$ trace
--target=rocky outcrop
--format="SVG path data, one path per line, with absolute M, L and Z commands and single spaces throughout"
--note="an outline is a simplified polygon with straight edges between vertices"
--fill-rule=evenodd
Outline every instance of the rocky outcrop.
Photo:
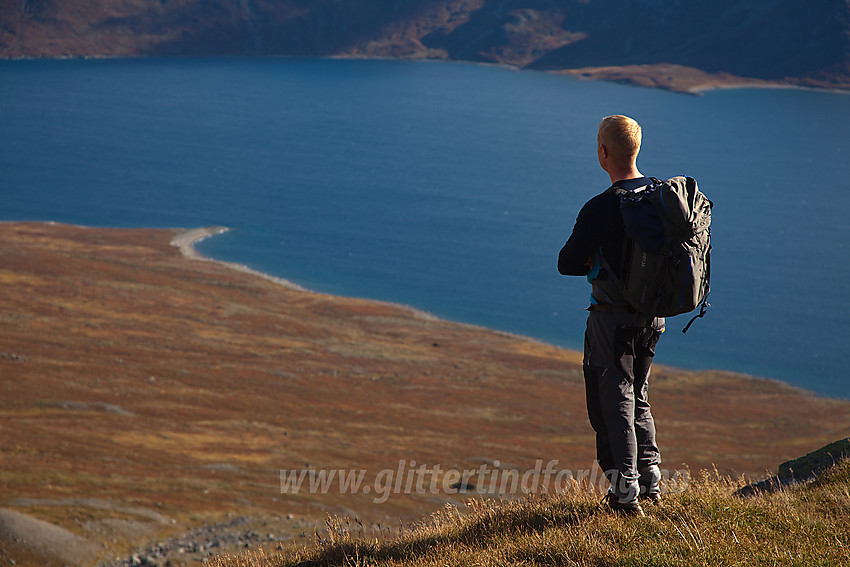
M 758 482 L 747 485 L 736 492 L 737 496 L 750 496 L 763 492 L 772 492 L 791 485 L 807 482 L 815 479 L 824 471 L 842 461 L 850 459 L 850 437 L 831 443 L 802 457 L 782 463 L 777 474 Z
M 755 0 L 744 3 L 734 0 L 413 0 L 163 0 L 140 2 L 131 0 L 77 1 L 43 0 L 0 0 L 0 57 L 195 55 L 330 55 L 438 58 L 496 63 L 545 70 L 604 68 L 666 69 L 684 67 L 708 73 L 812 86 L 850 88 L 850 5 L 844 0 L 821 0 L 813 4 L 790 0 Z

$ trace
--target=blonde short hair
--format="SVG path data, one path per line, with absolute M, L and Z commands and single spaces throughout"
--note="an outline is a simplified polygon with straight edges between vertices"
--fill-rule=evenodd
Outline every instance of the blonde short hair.
M 613 115 L 603 119 L 599 125 L 597 141 L 599 145 L 605 145 L 611 158 L 618 164 L 627 166 L 635 161 L 641 146 L 642 134 L 641 126 L 632 118 L 622 115 Z

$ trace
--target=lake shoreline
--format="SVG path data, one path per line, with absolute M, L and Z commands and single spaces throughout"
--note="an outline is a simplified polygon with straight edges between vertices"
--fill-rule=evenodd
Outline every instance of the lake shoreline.
M 195 245 L 210 238 L 228 232 L 230 228 L 219 226 L 210 226 L 191 229 L 177 228 L 175 237 L 171 240 L 171 245 L 179 249 L 182 255 L 188 259 L 217 264 L 232 270 L 261 278 L 295 291 L 324 295 L 341 300 L 348 299 L 357 299 L 408 311 L 413 317 L 466 327 L 471 330 L 499 334 L 525 341 L 534 342 L 554 348 L 563 349 L 579 357 L 583 356 L 580 350 L 562 346 L 536 337 L 456 320 L 435 315 L 429 312 L 410 305 L 373 298 L 333 295 L 307 288 L 284 278 L 253 269 L 243 264 L 219 260 L 213 257 L 203 255 L 196 250 Z M 797 390 L 802 394 L 829 399 L 844 399 L 833 397 L 775 378 L 726 369 L 714 368 L 687 368 L 671 364 L 655 363 L 652 368 L 661 368 L 678 372 L 690 372 L 701 373 L 705 372 L 726 373 L 730 375 L 770 383 Z
M 249 274 L 269 281 L 295 291 L 324 295 L 342 300 L 347 299 L 353 299 L 372 302 L 407 311 L 416 318 L 435 321 L 439 321 L 465 327 L 470 329 L 499 334 L 556 348 L 563 348 L 568 351 L 581 354 L 578 350 L 560 346 L 535 337 L 494 328 L 455 320 L 437 315 L 411 305 L 375 298 L 341 295 L 335 295 L 307 288 L 290 280 L 251 268 L 245 264 L 225 261 L 201 254 L 195 247 L 196 244 L 213 237 L 228 232 L 231 228 L 220 226 L 211 226 L 191 229 L 181 228 L 175 228 L 176 234 L 170 244 L 179 249 L 182 255 L 187 259 L 213 263 L 241 273 Z M 772 380 L 771 379 L 752 376 L 756 379 Z M 778 380 L 777 381 L 792 387 L 794 386 Z

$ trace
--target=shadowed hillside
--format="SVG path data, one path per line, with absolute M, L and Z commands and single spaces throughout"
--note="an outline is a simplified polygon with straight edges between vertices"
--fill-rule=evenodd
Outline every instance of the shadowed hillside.
M 844 0 L 820 0 L 812 4 L 793 0 L 698 0 L 415 0 L 400 2 L 393 0 L 182 0 L 156 1 L 128 0 L 0 0 L 0 56 L 14 57 L 197 55 L 298 55 L 432 58 L 484 62 L 549 70 L 568 70 L 576 74 L 679 90 L 752 81 L 850 89 L 850 5 Z

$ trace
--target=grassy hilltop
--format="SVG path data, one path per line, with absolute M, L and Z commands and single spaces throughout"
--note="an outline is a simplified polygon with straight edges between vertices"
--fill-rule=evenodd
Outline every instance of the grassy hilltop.
M 603 566 L 762 566 L 767 565 L 834 566 L 850 564 L 850 461 L 844 461 L 810 484 L 744 499 L 731 495 L 737 484 L 706 472 L 682 494 L 666 498 L 660 506 L 647 506 L 647 518 L 626 518 L 600 510 L 598 497 L 583 493 L 533 497 L 501 503 L 471 499 L 463 512 L 451 507 L 435 514 L 393 538 L 384 538 L 350 520 L 335 518 L 328 521 L 328 537 L 311 546 L 286 550 L 282 553 L 249 552 L 236 557 L 217 557 L 211 564 L 218 567 L 353 566 L 450 566 L 454 565 Z
M 375 486 L 381 471 L 395 470 L 400 463 L 443 467 L 439 486 L 464 483 L 476 489 L 483 479 L 449 477 L 447 470 L 533 469 L 537 461 L 557 460 L 559 469 L 578 471 L 593 468 L 594 439 L 587 421 L 579 353 L 511 335 L 441 320 L 400 306 L 302 291 L 218 263 L 187 258 L 171 242 L 181 231 L 97 229 L 45 223 L 0 223 L 0 545 L 0 561 L 14 560 L 17 565 L 93 565 L 98 561 L 169 546 L 171 565 L 194 565 L 229 546 L 307 542 L 329 515 L 356 517 L 367 525 L 410 523 L 446 506 L 462 506 L 467 496 L 444 490 L 402 490 L 376 505 L 374 492 L 281 493 L 280 471 L 363 470 L 365 485 Z M 847 435 L 850 430 L 850 402 L 823 398 L 779 383 L 726 372 L 691 372 L 660 366 L 653 371 L 652 400 L 666 469 L 719 470 L 721 474 L 762 478 L 768 468 Z M 787 520 L 720 497 L 726 487 L 707 484 L 713 499 L 700 503 L 701 492 L 687 492 L 634 529 L 680 531 L 678 546 L 701 547 L 712 532 L 699 526 L 709 517 L 725 525 L 740 516 L 764 519 L 766 530 Z M 553 530 L 523 531 L 523 547 L 540 537 L 540 546 L 565 529 L 621 530 L 621 520 L 593 513 L 595 499 L 581 496 L 516 504 L 509 510 L 552 510 Z M 840 484 L 817 495 L 794 515 L 840 497 Z M 825 526 L 846 521 L 830 506 L 825 517 L 803 526 Z M 436 542 L 463 530 L 444 517 Z M 772 542 L 730 527 L 740 541 Z M 513 512 L 498 513 L 493 521 L 505 522 Z M 386 541 L 377 550 L 402 545 Z M 677 509 L 682 515 L 660 520 Z

